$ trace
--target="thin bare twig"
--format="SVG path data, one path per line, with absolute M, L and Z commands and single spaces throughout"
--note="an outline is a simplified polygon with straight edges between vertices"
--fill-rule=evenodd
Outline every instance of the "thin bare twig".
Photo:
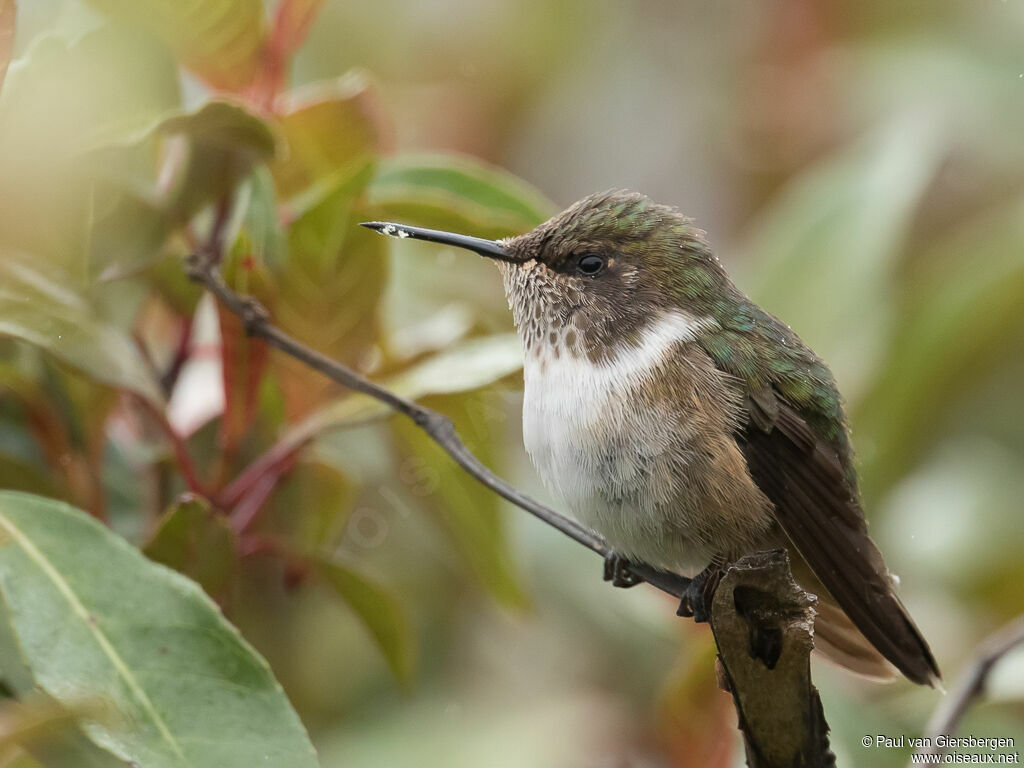
M 611 552 L 603 539 L 574 521 L 535 501 L 501 479 L 479 461 L 460 439 L 450 419 L 439 413 L 389 391 L 356 372 L 293 338 L 270 322 L 265 309 L 250 297 L 240 295 L 229 287 L 218 270 L 219 260 L 216 249 L 204 249 L 190 257 L 187 267 L 190 278 L 204 285 L 227 309 L 242 318 L 248 335 L 262 338 L 267 343 L 349 389 L 373 397 L 411 420 L 453 458 L 470 476 L 513 504 L 558 530 L 578 543 L 605 557 Z M 668 594 L 681 598 L 690 580 L 676 574 L 667 573 L 641 563 L 631 564 L 629 569 L 635 575 Z
M 939 736 L 949 736 L 954 734 L 967 711 L 984 693 L 990 673 L 1002 658 L 1018 647 L 1024 645 L 1024 616 L 1020 616 L 1013 622 L 989 637 L 978 648 L 973 659 L 958 679 L 951 692 L 935 711 L 927 727 L 929 747 L 923 749 L 922 754 L 945 755 L 949 748 L 936 746 Z

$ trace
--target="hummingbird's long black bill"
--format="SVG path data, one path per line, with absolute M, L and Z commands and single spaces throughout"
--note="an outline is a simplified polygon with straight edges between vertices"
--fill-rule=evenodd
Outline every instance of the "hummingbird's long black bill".
M 414 227 L 388 222 L 365 222 L 360 225 L 384 235 L 401 239 L 409 238 L 449 245 L 470 250 L 486 257 L 506 261 L 511 261 L 510 254 L 496 241 L 426 228 Z

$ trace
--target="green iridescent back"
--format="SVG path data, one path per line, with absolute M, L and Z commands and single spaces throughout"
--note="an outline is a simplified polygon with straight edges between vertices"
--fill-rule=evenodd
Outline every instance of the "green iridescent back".
M 853 488 L 856 489 L 856 474 L 841 398 L 830 370 L 802 341 L 788 326 L 735 291 L 741 298 L 731 297 L 714 302 L 712 314 L 721 327 L 706 334 L 698 341 L 718 367 L 737 377 L 753 394 L 770 385 L 790 404 L 814 432 L 834 449 Z

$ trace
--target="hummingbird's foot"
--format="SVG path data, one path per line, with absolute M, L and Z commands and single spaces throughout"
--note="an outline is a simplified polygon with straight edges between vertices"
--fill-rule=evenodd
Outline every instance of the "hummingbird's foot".
M 704 623 L 709 621 L 713 597 L 723 574 L 720 564 L 712 563 L 692 579 L 686 589 L 677 610 L 677 615 L 685 617 L 692 616 L 696 623 Z
M 610 551 L 605 557 L 604 564 L 604 581 L 610 581 L 614 587 L 625 588 L 632 587 L 644 581 L 629 570 L 629 559 Z

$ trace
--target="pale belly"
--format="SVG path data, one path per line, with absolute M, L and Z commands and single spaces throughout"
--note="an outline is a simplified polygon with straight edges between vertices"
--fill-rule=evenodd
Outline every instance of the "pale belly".
M 739 408 L 737 396 L 706 357 L 685 347 L 700 330 L 702 322 L 671 312 L 645 328 L 637 345 L 625 347 L 600 363 L 550 347 L 535 348 L 524 364 L 524 445 L 546 486 L 578 521 L 600 533 L 618 554 L 683 574 L 702 569 L 715 555 L 731 558 L 764 546 L 774 527 L 770 504 L 753 482 L 732 434 Z M 671 396 L 656 397 L 655 381 L 671 382 Z
M 694 433 L 685 413 L 672 413 L 668 409 L 640 406 L 628 383 L 575 360 L 561 363 L 548 360 L 543 368 L 528 364 L 525 373 L 524 418 L 524 444 L 545 485 L 576 519 L 601 534 L 617 553 L 677 572 L 691 573 L 705 566 L 714 554 L 714 547 L 700 532 L 699 511 L 695 512 L 685 493 L 689 472 L 687 443 Z
M 687 535 L 686 499 L 676 497 L 676 487 L 659 485 L 658 479 L 687 469 L 666 450 L 671 437 L 666 433 L 671 420 L 666 414 L 646 413 L 605 413 L 600 420 L 566 414 L 565 409 L 587 404 L 527 397 L 524 403 L 524 440 L 528 453 L 545 485 L 577 520 L 601 534 L 617 553 L 686 574 L 705 566 L 714 552 Z

